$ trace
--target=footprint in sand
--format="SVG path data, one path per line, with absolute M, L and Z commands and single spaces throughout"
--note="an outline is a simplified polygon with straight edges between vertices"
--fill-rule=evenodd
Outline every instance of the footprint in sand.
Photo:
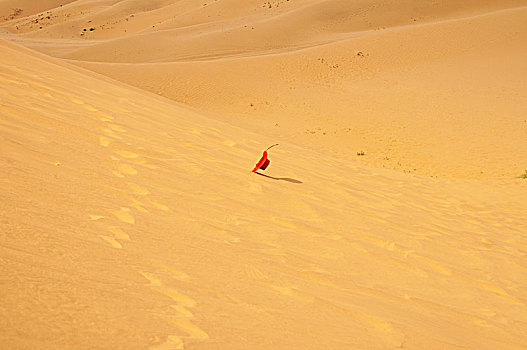
M 112 121 L 114 118 L 111 116 L 107 114 L 99 112 L 99 115 L 101 115 L 99 118 L 100 121 L 107 122 Z
M 29 81 L 30 83 L 31 84 L 35 86 L 49 90 L 53 90 L 52 89 L 50 86 L 40 83 L 36 81 Z
M 161 286 L 162 284 L 160 279 L 156 277 L 152 274 L 145 272 L 139 271 L 140 274 L 144 277 L 150 282 L 150 286 Z
M 115 216 L 120 220 L 126 223 L 133 224 L 135 224 L 135 220 L 133 216 L 129 213 L 130 209 L 125 207 L 121 207 L 120 210 L 113 210 L 109 209 L 108 212 L 109 212 Z
M 122 247 L 122 245 L 112 237 L 107 236 L 103 235 L 100 235 L 101 238 L 112 245 L 115 248 L 121 249 Z
M 149 281 L 151 288 L 167 296 L 175 302 L 164 318 L 169 322 L 175 325 L 179 330 L 186 335 L 169 335 L 164 343 L 151 348 L 152 349 L 184 349 L 184 344 L 183 339 L 194 340 L 204 340 L 209 338 L 208 334 L 191 321 L 193 314 L 187 309 L 196 306 L 196 301 L 174 289 L 165 287 L 162 282 L 161 278 L 151 273 L 140 271 L 138 272 Z M 160 263 L 155 264 L 165 269 L 174 270 Z M 189 277 L 186 274 L 177 271 L 177 276 Z
M 125 174 L 131 175 L 135 175 L 138 173 L 136 169 L 135 169 L 131 166 L 127 164 L 119 164 L 117 167 L 118 171 Z
M 123 133 L 127 132 L 125 131 L 127 130 L 122 127 L 118 125 L 114 124 L 108 124 L 108 126 L 111 130 Z
M 105 128 L 102 130 L 105 135 L 113 138 L 116 139 L 122 140 L 122 137 L 116 134 L 115 133 L 114 131 L 108 128 Z
M 156 266 L 170 273 L 172 277 L 178 280 L 186 280 L 190 277 L 187 274 L 174 268 L 164 264 L 161 262 L 154 260 L 151 262 Z
M 134 159 L 139 157 L 139 155 L 133 152 L 124 150 L 117 150 L 113 152 L 125 158 L 130 159 Z
M 178 306 L 190 307 L 194 307 L 196 304 L 195 300 L 194 300 L 187 296 L 173 289 L 163 288 L 158 288 L 158 291 L 167 296 L 177 303 Z
M 155 201 L 149 200 L 147 200 L 148 202 L 156 208 L 163 211 L 168 211 L 170 210 L 169 207 L 166 206 L 162 204 Z
M 96 112 L 97 110 L 96 108 L 87 104 L 85 104 L 85 102 L 79 99 L 74 99 L 76 98 L 70 100 L 76 104 L 80 105 L 84 108 L 90 111 Z
M 184 349 L 184 344 L 180 337 L 174 336 L 168 336 L 167 341 L 161 344 L 150 348 L 150 350 L 175 350 Z
M 82 107 L 89 111 L 95 112 L 98 111 L 95 107 L 91 106 L 92 105 L 83 104 Z
M 402 249 L 398 247 L 395 242 L 383 239 L 378 237 L 366 235 L 364 235 L 364 241 L 365 241 L 374 245 L 380 248 L 385 249 L 392 252 L 397 250 L 398 251 L 405 251 Z
M 143 207 L 143 203 L 140 202 L 135 199 L 132 199 L 132 202 L 134 202 L 130 205 L 137 210 L 141 211 L 142 212 L 148 212 L 148 210 Z
M 144 196 L 145 195 L 147 195 L 151 193 L 145 188 L 141 186 L 134 183 L 129 183 L 131 182 L 127 183 L 128 187 L 132 190 L 134 194 L 140 195 Z
M 523 301 L 521 301 L 510 295 L 507 291 L 500 287 L 495 284 L 485 281 L 476 280 L 468 277 L 462 276 L 462 279 L 483 289 L 499 295 L 503 298 L 515 304 L 520 305 L 525 305 Z
M 205 340 L 209 338 L 208 334 L 194 324 L 188 319 L 181 319 L 177 318 L 172 320 L 172 324 L 173 323 L 188 334 L 188 338 L 198 340 Z
M 99 136 L 99 144 L 104 147 L 108 147 L 110 143 L 110 141 L 107 137 L 101 136 Z
M 130 241 L 130 238 L 128 234 L 124 232 L 121 228 L 113 226 L 111 226 L 106 229 L 112 233 L 113 233 L 115 238 L 118 239 L 126 241 Z
M 452 275 L 452 271 L 448 268 L 433 260 L 412 252 L 410 252 L 406 254 L 406 255 L 411 258 L 415 259 L 434 271 L 444 275 L 448 276 Z

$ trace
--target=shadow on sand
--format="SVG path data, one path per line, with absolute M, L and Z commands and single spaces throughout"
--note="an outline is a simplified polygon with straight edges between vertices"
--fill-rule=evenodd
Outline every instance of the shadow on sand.
M 301 181 L 296 179 L 283 177 L 282 178 L 276 177 L 271 176 L 257 172 L 255 172 L 255 174 L 269 178 L 275 180 L 282 181 L 286 181 L 292 183 L 300 184 L 304 182 Z

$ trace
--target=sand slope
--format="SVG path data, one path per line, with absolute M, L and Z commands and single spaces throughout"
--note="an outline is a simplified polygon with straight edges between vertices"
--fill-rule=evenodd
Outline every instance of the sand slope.
M 77 1 L 38 15 L 17 18 L 4 23 L 2 29 L 10 39 L 50 55 L 68 59 L 83 67 L 186 104 L 212 117 L 304 147 L 308 147 L 371 166 L 436 177 L 473 178 L 514 178 L 525 172 L 527 155 L 527 86 L 524 78 L 527 74 L 527 2 L 523 0 L 495 1 L 381 1 L 313 0 L 307 1 L 243 2 L 228 0 L 199 3 L 191 1 Z
M 261 153 L 274 139 L 199 114 L 161 97 L 123 85 L 9 43 L 0 41 L 0 179 L 2 186 L 0 201 L 1 298 L 0 345 L 12 349 L 48 348 L 251 349 L 373 349 L 396 348 L 425 349 L 465 348 L 480 349 L 519 349 L 527 347 L 526 262 L 527 184 L 522 180 L 458 180 L 438 179 L 373 168 L 285 142 L 270 151 L 271 166 L 262 177 L 249 172 Z

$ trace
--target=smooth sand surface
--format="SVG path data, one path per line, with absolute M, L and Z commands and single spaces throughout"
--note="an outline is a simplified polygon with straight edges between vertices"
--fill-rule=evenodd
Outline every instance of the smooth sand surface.
M 0 272 L 0 349 L 527 349 L 527 181 L 519 176 L 527 170 L 527 1 L 360 1 L 328 0 L 260 2 L 220 1 L 20 1 L 0 0 L 0 113 Z M 269 151 L 270 167 L 259 175 L 250 172 L 264 149 L 275 142 L 281 144 Z

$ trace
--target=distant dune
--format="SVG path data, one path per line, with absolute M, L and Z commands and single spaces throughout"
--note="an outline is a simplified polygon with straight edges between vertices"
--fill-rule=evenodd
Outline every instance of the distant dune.
M 527 1 L 400 1 L 288 0 L 272 2 L 234 1 L 2 1 L 0 5 L 0 248 L 2 282 L 0 296 L 0 348 L 13 349 L 518 349 L 527 348 L 527 180 L 520 177 L 527 169 Z M 250 172 L 265 148 L 280 143 L 269 151 L 270 167 L 258 174 Z
M 527 115 L 526 93 L 527 59 L 527 1 L 453 1 L 439 2 L 395 1 L 364 1 L 351 3 L 347 0 L 311 1 L 243 2 L 231 0 L 199 3 L 188 1 L 78 1 L 59 7 L 50 6 L 49 13 L 18 18 L 3 24 L 11 39 L 50 55 L 68 59 L 81 66 L 182 103 L 253 131 L 265 129 L 268 135 L 306 147 L 316 148 L 372 166 L 431 176 L 463 178 L 513 178 L 525 170 Z M 363 150 L 366 157 L 355 157 Z

